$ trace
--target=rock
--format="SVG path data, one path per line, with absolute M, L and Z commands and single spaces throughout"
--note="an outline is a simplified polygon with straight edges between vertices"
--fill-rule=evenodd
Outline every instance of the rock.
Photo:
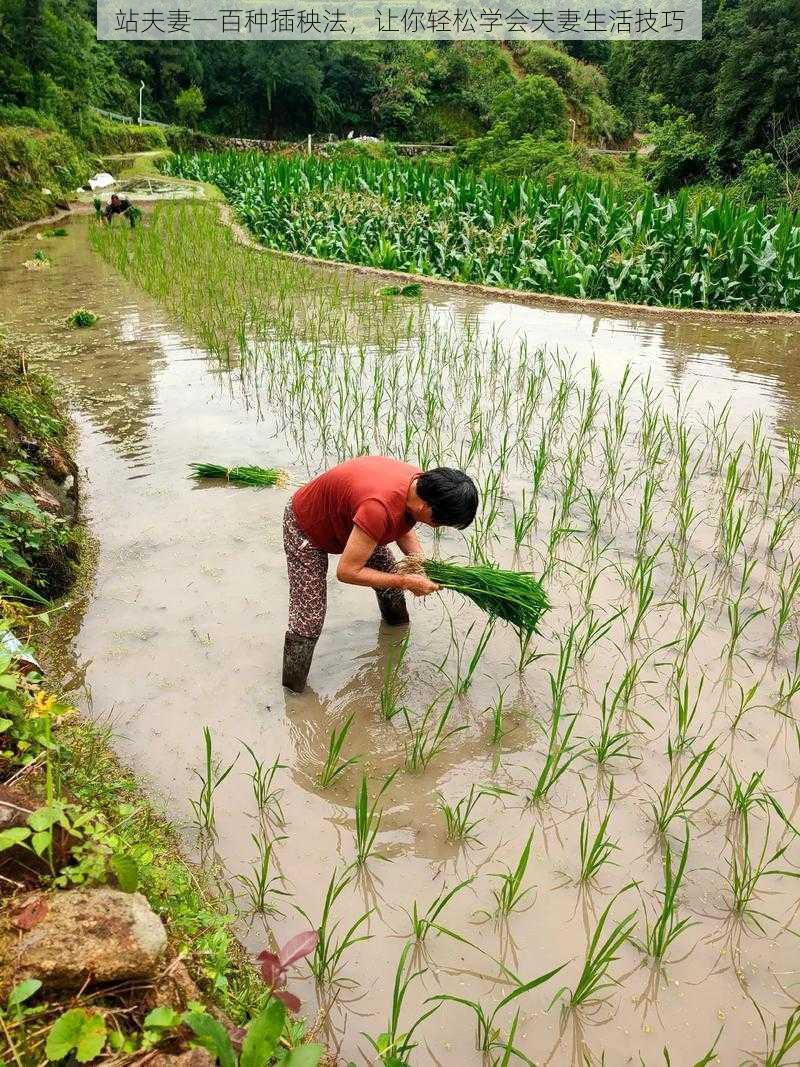
M 152 987 L 145 992 L 144 997 L 147 1010 L 157 1007 L 170 1007 L 178 1011 L 184 1011 L 190 1001 L 199 1001 L 203 999 L 199 990 L 182 961 L 176 958 L 154 981 Z
M 47 989 L 78 989 L 89 983 L 103 983 L 134 979 L 149 979 L 155 975 L 167 942 L 167 935 L 162 922 L 141 894 L 103 887 L 65 891 L 47 895 L 48 911 L 31 930 L 23 930 L 10 951 L 12 958 L 13 984 L 25 978 L 38 978 Z M 30 902 L 21 899 L 16 914 Z

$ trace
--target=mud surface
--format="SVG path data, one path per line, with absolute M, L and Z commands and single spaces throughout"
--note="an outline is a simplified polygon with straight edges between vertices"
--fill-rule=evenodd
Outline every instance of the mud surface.
M 372 593 L 330 582 L 328 618 L 304 695 L 287 695 L 280 686 L 280 658 L 286 613 L 280 518 L 291 489 L 256 491 L 194 484 L 186 475 L 191 461 L 252 462 L 285 467 L 296 486 L 326 459 L 316 454 L 301 463 L 275 409 L 244 388 L 238 372 L 213 360 L 153 301 L 114 273 L 88 248 L 86 219 L 73 219 L 66 239 L 47 242 L 53 266 L 36 275 L 21 267 L 39 244 L 33 232 L 0 249 L 0 320 L 29 338 L 31 361 L 67 384 L 76 410 L 87 519 L 100 548 L 94 593 L 64 620 L 55 657 L 74 700 L 89 713 L 114 725 L 120 755 L 145 777 L 192 841 L 190 800 L 198 796 L 204 726 L 210 727 L 220 763 L 239 762 L 216 795 L 216 853 L 232 877 L 252 873 L 256 819 L 245 742 L 268 764 L 279 755 L 285 830 L 274 851 L 292 894 L 268 923 L 281 943 L 305 924 L 294 905 L 316 922 L 333 866 L 353 859 L 353 801 L 361 774 L 350 770 L 327 792 L 317 784 L 331 729 L 355 714 L 345 754 L 359 753 L 373 782 L 403 766 L 404 728 L 381 720 L 377 709 L 387 658 L 400 636 L 380 626 Z M 633 945 L 624 946 L 611 972 L 621 983 L 590 1011 L 563 1016 L 550 1002 L 559 985 L 574 986 L 590 933 L 607 902 L 633 878 L 641 883 L 614 906 L 617 919 L 646 901 L 651 917 L 662 878 L 661 851 L 649 821 L 648 792 L 665 781 L 668 726 L 659 709 L 668 676 L 651 660 L 639 709 L 654 724 L 637 760 L 616 772 L 613 836 L 620 849 L 590 890 L 575 885 L 580 820 L 590 797 L 593 827 L 604 808 L 609 781 L 582 758 L 542 808 L 527 808 L 524 793 L 541 768 L 555 631 L 562 633 L 581 574 L 567 568 L 555 578 L 550 591 L 557 606 L 539 646 L 547 658 L 516 674 L 517 639 L 497 627 L 468 691 L 455 702 L 454 723 L 465 726 L 422 774 L 400 770 L 385 797 L 379 852 L 338 901 L 339 937 L 361 913 L 374 909 L 361 931 L 371 936 L 342 957 L 343 984 L 319 997 L 331 1003 L 328 1040 L 341 1046 L 342 1061 L 374 1062 L 362 1031 L 377 1037 L 387 1026 L 394 970 L 407 936 L 413 901 L 423 910 L 444 887 L 475 878 L 448 906 L 440 921 L 526 980 L 565 963 L 558 977 L 521 999 L 516 1045 L 538 1063 L 566 1063 L 661 1064 L 665 1044 L 677 1066 L 696 1062 L 721 1030 L 718 1062 L 737 1065 L 767 1045 L 757 1006 L 770 1026 L 787 1018 L 798 989 L 797 882 L 773 878 L 756 905 L 775 918 L 759 928 L 731 920 L 726 883 L 726 811 L 720 795 L 711 795 L 694 817 L 688 877 L 679 900 L 692 921 L 663 973 L 654 970 Z M 782 455 L 786 430 L 800 426 L 800 334 L 789 327 L 668 323 L 547 311 L 434 291 L 431 313 L 457 333 L 467 319 L 485 333 L 568 353 L 580 375 L 594 356 L 612 395 L 628 365 L 660 393 L 665 410 L 695 412 L 700 421 L 729 402 L 731 433 L 747 440 L 752 413 L 762 410 L 768 445 Z M 734 736 L 726 725 L 738 695 L 731 679 L 720 681 L 727 633 L 724 601 L 708 603 L 708 623 L 693 650 L 692 685 L 707 677 L 699 702 L 705 743 L 714 738 L 742 778 L 765 768 L 770 791 L 797 825 L 799 755 L 791 719 L 769 706 L 791 657 L 774 660 L 768 650 L 774 612 L 773 581 L 758 570 L 766 611 L 749 629 L 733 675 L 746 688 L 758 682 L 765 697 Z M 449 608 L 468 659 L 483 619 L 453 599 L 413 603 L 406 700 L 416 713 L 444 688 L 438 663 L 453 671 Z M 492 1006 L 511 989 L 487 956 L 443 934 L 431 935 L 401 1018 L 409 1026 L 426 997 L 445 992 Z M 472 1014 L 450 1003 L 423 1024 L 414 1063 L 478 1064 Z M 477 839 L 460 847 L 446 842 L 439 794 L 454 804 L 473 783 L 491 783 L 514 794 L 479 801 Z M 592 736 L 604 685 L 627 659 L 603 644 L 590 656 L 573 700 L 588 717 L 576 732 Z M 534 834 L 526 904 L 502 924 L 490 916 L 497 873 L 516 862 L 531 830 Z M 501 746 L 491 747 L 488 708 L 501 687 L 505 691 L 506 733 Z M 268 940 L 261 918 L 248 919 L 243 895 L 240 928 L 255 951 Z M 93 330 L 76 332 L 64 325 L 70 311 L 83 305 L 101 316 Z M 653 649 L 662 630 L 672 636 L 675 612 L 664 607 L 647 624 Z M 599 578 L 599 601 L 618 599 L 613 571 Z M 319 995 L 309 979 L 289 982 L 311 1008 Z M 698 545 L 710 555 L 714 537 L 699 532 Z M 460 552 L 460 541 L 444 539 L 441 554 Z M 503 541 L 496 556 L 509 562 L 509 543 Z M 514 1011 L 497 1017 L 506 1033 Z M 798 553 L 796 534 L 782 548 Z M 800 861 L 795 842 L 785 861 Z

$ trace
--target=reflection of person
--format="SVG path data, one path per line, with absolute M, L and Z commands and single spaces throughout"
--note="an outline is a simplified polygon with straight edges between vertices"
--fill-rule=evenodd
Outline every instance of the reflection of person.
M 289 614 L 283 661 L 283 685 L 298 693 L 304 688 L 316 644 L 324 623 L 326 607 L 326 579 L 329 554 L 341 554 L 336 573 L 341 582 L 374 588 L 383 620 L 392 626 L 408 623 L 404 591 L 423 597 L 439 589 L 425 574 L 397 574 L 395 557 L 388 545 L 395 542 L 405 555 L 423 555 L 423 549 L 413 528 L 418 521 L 433 527 L 450 526 L 463 529 L 473 521 L 478 505 L 477 487 L 463 471 L 437 467 L 424 473 L 417 467 L 387 457 L 367 456 L 349 460 L 327 471 L 298 490 L 287 506 L 284 518 L 284 538 L 289 580 Z
M 103 214 L 105 221 L 110 223 L 114 214 L 125 214 L 131 207 L 131 203 L 127 198 L 121 197 L 116 193 L 111 195 L 110 201 L 104 209 Z

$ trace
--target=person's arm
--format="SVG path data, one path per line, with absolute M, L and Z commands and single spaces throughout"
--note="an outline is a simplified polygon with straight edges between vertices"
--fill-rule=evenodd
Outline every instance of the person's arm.
M 397 545 L 406 556 L 416 556 L 425 557 L 425 552 L 421 543 L 415 531 L 412 530 L 396 540 Z
M 406 590 L 417 596 L 424 596 L 437 591 L 440 587 L 424 575 L 414 574 L 402 574 L 380 571 L 365 565 L 377 546 L 377 542 L 357 526 L 354 526 L 338 563 L 336 575 L 338 580 L 344 583 L 380 589 L 396 588 Z

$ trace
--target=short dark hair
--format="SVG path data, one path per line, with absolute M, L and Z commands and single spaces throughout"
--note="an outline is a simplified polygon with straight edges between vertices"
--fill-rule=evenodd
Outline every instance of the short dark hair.
M 416 489 L 419 496 L 431 508 L 434 520 L 438 523 L 460 529 L 464 529 L 471 524 L 477 511 L 479 499 L 477 489 L 471 478 L 463 471 L 447 467 L 438 467 L 423 472 L 416 481 Z

